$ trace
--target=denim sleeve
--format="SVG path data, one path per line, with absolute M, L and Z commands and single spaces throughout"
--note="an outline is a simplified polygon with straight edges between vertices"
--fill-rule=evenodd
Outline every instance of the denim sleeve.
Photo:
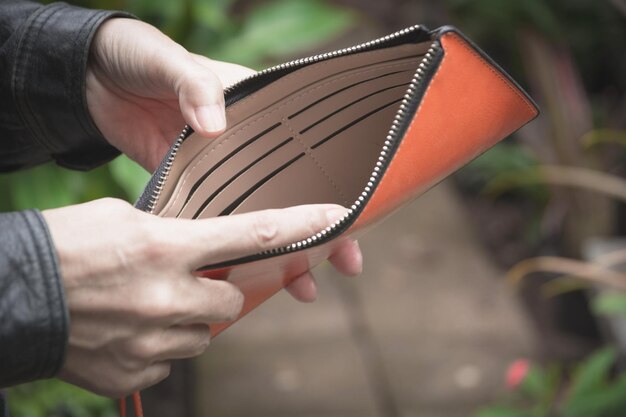
M 86 101 L 85 74 L 90 45 L 96 30 L 107 19 L 113 17 L 133 17 L 123 12 L 85 9 L 61 3 L 45 5 L 23 0 L 3 0 L 0 4 L 0 173 L 28 167 L 51 160 L 67 168 L 82 170 L 93 168 L 114 158 L 119 152 L 105 141 L 89 114 Z

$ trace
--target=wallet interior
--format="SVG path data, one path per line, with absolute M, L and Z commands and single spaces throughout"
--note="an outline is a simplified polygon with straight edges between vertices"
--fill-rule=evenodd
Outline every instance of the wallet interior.
M 154 212 L 162 216 L 189 218 L 203 218 L 311 203 L 334 203 L 346 206 L 353 204 L 365 187 L 381 152 L 393 120 L 418 66 L 431 45 L 430 41 L 422 43 L 413 43 L 337 57 L 311 64 L 290 73 L 239 100 L 227 108 L 228 130 L 214 140 L 204 138 L 194 132 L 184 141 L 176 156 Z

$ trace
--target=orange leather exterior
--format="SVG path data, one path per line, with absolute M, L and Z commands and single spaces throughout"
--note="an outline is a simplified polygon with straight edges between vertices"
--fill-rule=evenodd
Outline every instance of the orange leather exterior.
M 416 114 L 380 183 L 352 229 L 358 229 L 369 225 L 388 215 L 407 201 L 413 199 L 514 131 L 537 116 L 537 109 L 506 77 L 481 57 L 470 45 L 454 32 L 449 32 L 441 37 L 444 56 L 439 68 L 431 80 Z
M 237 286 L 244 295 L 244 304 L 241 314 L 236 320 L 226 323 L 215 323 L 210 325 L 212 337 L 214 337 L 261 304 L 286 286 L 296 278 L 327 259 L 339 243 L 345 239 L 347 234 L 322 245 L 306 250 L 266 259 L 225 268 L 203 271 L 200 275 L 207 278 L 223 280 L 227 280 Z
M 353 226 L 341 236 L 323 245 L 306 250 L 222 269 L 202 272 L 202 276 L 215 279 L 226 279 L 239 287 L 245 295 L 244 307 L 240 318 L 258 306 L 297 277 L 325 260 L 336 245 L 349 236 L 355 237 L 364 232 L 365 227 L 374 224 L 407 201 L 416 197 L 500 140 L 512 133 L 537 115 L 537 110 L 508 79 L 479 55 L 471 46 L 455 33 L 446 33 L 441 39 L 445 54 L 435 75 L 431 80 L 415 116 L 391 163 L 370 200 Z M 210 325 L 214 337 L 236 321 Z

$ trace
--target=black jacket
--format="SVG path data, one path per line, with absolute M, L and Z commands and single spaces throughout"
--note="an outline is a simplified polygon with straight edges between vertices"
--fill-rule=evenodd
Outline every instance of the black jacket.
M 0 5 L 0 173 L 29 167 L 51 160 L 72 169 L 88 169 L 109 160 L 119 153 L 106 143 L 88 113 L 85 94 L 85 73 L 90 44 L 94 34 L 102 22 L 113 16 L 130 16 L 119 12 L 88 10 L 57 2 L 46 6 L 29 1 L 1 0 Z M 69 328 L 69 319 L 56 254 L 46 225 L 39 211 L 30 210 L 16 213 L 0 213 L 0 388 L 32 380 L 55 376 L 63 363 Z

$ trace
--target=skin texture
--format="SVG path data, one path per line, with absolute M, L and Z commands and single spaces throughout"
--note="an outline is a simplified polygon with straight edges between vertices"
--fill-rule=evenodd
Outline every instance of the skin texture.
M 310 205 L 201 220 L 166 219 L 146 214 L 119 200 L 103 199 L 87 203 L 43 212 L 57 250 L 70 317 L 70 334 L 66 360 L 60 375 L 62 379 L 102 395 L 118 397 L 157 383 L 169 374 L 171 360 L 196 356 L 208 347 L 210 340 L 208 323 L 233 320 L 239 313 L 244 299 L 242 293 L 230 283 L 195 277 L 193 271 L 200 266 L 249 255 L 297 241 L 320 231 L 344 214 L 346 209 L 335 205 Z M 94 121 L 109 142 L 148 170 L 156 167 L 185 122 L 209 140 L 225 130 L 223 88 L 250 74 L 252 70 L 233 64 L 215 61 L 189 53 L 150 25 L 132 19 L 111 19 L 101 26 L 94 39 L 87 71 L 87 103 Z M 346 275 L 357 275 L 362 269 L 362 257 L 357 243 L 348 241 L 328 259 L 337 270 Z M 286 289 L 299 301 L 313 301 L 317 294 L 312 274 L 306 272 Z

